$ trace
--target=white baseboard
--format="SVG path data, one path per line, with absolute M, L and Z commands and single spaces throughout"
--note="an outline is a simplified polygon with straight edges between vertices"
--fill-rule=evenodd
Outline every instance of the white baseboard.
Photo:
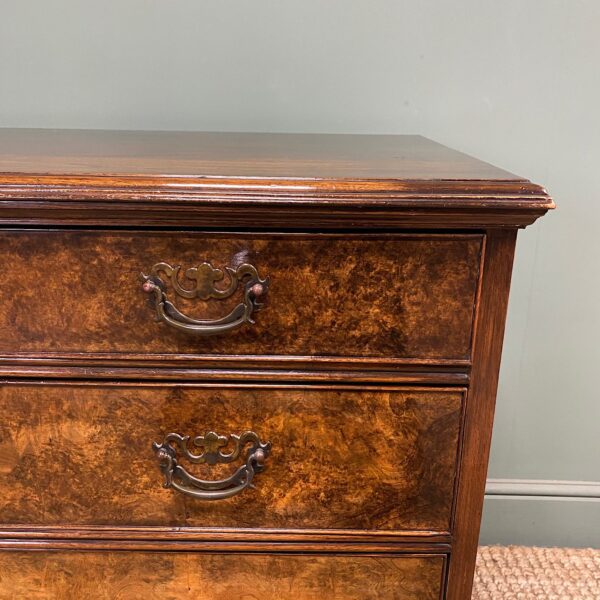
M 600 482 L 578 481 L 554 480 L 510 479 L 488 479 L 486 487 L 486 495 L 493 496 L 523 496 L 571 498 L 581 498 L 600 499 Z
M 487 484 L 480 543 L 485 544 L 554 546 L 573 547 L 589 547 L 600 548 L 600 482 L 499 479 L 490 479 Z

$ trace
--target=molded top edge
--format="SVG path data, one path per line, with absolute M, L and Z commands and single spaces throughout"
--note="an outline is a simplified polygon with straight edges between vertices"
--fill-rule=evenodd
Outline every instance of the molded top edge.
M 22 203 L 24 211 L 28 202 L 45 201 L 49 211 L 53 203 L 95 203 L 98 213 L 122 205 L 143 202 L 166 207 L 184 203 L 189 206 L 225 203 L 233 206 L 302 205 L 328 210 L 346 206 L 352 209 L 372 208 L 396 211 L 422 210 L 483 212 L 503 210 L 512 213 L 511 224 L 522 221 L 515 214 L 522 211 L 539 216 L 555 206 L 547 192 L 539 185 L 420 136 L 406 135 L 286 134 L 23 129 L 0 129 L 0 201 L 12 203 L 10 217 L 20 223 L 16 202 Z M 469 223 L 466 213 L 460 222 Z M 528 215 L 521 224 L 532 222 Z

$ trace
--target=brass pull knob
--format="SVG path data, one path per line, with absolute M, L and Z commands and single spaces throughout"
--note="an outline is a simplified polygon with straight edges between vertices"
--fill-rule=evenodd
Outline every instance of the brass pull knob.
M 268 290 L 269 278 L 261 279 L 255 267 L 245 263 L 236 268 L 226 267 L 225 271 L 230 279 L 226 288 L 220 288 L 215 285 L 224 279 L 224 272 L 205 262 L 196 267 L 188 269 L 185 274 L 186 278 L 196 283 L 192 288 L 186 288 L 179 281 L 180 266 L 173 267 L 166 263 L 162 262 L 154 265 L 150 275 L 141 274 L 143 291 L 153 298 L 157 319 L 178 330 L 201 336 L 220 334 L 236 328 L 247 322 L 253 324 L 252 314 L 264 306 L 260 301 L 264 298 Z M 165 274 L 176 294 L 184 298 L 192 299 L 197 297 L 204 300 L 229 298 L 237 289 L 239 285 L 243 284 L 243 302 L 237 305 L 228 315 L 216 320 L 201 320 L 192 318 L 180 312 L 167 297 L 166 285 L 159 275 L 161 273 Z
M 192 439 L 192 444 L 196 447 L 205 449 L 199 454 L 194 454 L 188 447 L 190 437 L 172 433 L 167 434 L 162 443 L 153 442 L 152 447 L 158 459 L 160 469 L 165 478 L 164 488 L 172 488 L 184 494 L 203 500 L 216 500 L 229 498 L 241 492 L 248 487 L 253 488 L 252 482 L 255 475 L 265 469 L 264 463 L 271 450 L 271 442 L 262 443 L 256 433 L 248 431 L 239 435 L 221 436 L 211 431 L 202 436 L 197 436 Z M 236 470 L 230 477 L 220 480 L 204 480 L 194 477 L 178 464 L 177 448 L 190 463 L 214 465 L 218 463 L 225 464 L 232 462 L 240 456 L 245 447 L 245 463 Z M 233 449 L 228 454 L 225 449 L 233 442 Z

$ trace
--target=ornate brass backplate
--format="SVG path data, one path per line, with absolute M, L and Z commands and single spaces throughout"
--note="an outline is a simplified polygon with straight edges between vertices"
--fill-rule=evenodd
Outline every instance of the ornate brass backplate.
M 213 267 L 211 263 L 205 262 L 186 270 L 185 279 L 195 284 L 191 287 L 187 287 L 180 280 L 181 266 L 173 266 L 161 261 L 153 266 L 149 275 L 141 274 L 143 290 L 153 298 L 157 319 L 178 330 L 202 336 L 224 333 L 240 326 L 244 323 L 254 324 L 252 315 L 264 306 L 259 300 L 265 297 L 269 286 L 269 278 L 261 279 L 256 268 L 248 263 L 241 264 L 237 268 L 227 267 L 223 270 Z M 243 288 L 243 302 L 239 304 L 225 317 L 215 320 L 201 320 L 189 317 L 178 310 L 167 297 L 167 283 L 160 277 L 164 272 L 165 278 L 177 296 L 188 299 L 198 298 L 203 300 L 228 298 L 234 294 L 241 284 Z M 226 272 L 229 280 L 223 288 L 216 285 L 225 279 Z
M 264 469 L 264 462 L 271 452 L 271 442 L 262 443 L 257 434 L 249 430 L 239 435 L 221 436 L 211 430 L 204 435 L 192 438 L 174 433 L 167 434 L 162 443 L 153 442 L 152 447 L 158 459 L 160 469 L 165 478 L 164 487 L 171 487 L 184 494 L 204 500 L 215 500 L 229 498 L 252 486 L 253 477 Z M 177 449 L 185 459 L 194 464 L 228 464 L 239 458 L 245 448 L 244 463 L 230 477 L 220 480 L 204 480 L 194 477 L 178 464 Z M 198 455 L 189 449 L 190 439 L 193 446 L 202 450 Z M 228 453 L 226 449 L 231 445 L 232 449 Z

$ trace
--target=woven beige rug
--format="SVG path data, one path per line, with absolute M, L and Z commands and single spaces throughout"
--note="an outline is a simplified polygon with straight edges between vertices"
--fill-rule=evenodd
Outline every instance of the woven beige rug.
M 526 547 L 508 546 L 484 546 L 479 549 L 473 596 L 475 600 L 600 600 L 600 550 Z

